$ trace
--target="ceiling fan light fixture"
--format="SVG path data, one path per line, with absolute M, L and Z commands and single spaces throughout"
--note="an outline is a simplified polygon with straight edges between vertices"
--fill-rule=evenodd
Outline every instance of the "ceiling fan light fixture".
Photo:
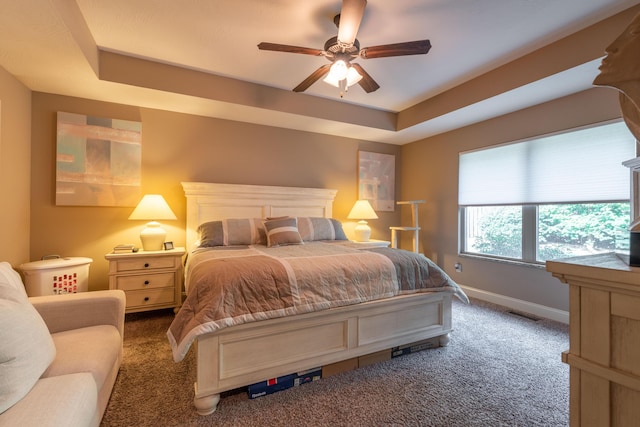
M 339 87 L 340 85 L 340 81 L 332 78 L 330 73 L 322 80 L 326 83 L 335 87 Z
M 354 67 L 350 66 L 348 70 L 346 78 L 347 82 L 347 87 L 349 87 L 357 83 L 363 78 Z
M 329 73 L 327 75 L 322 81 L 335 87 L 341 88 L 341 82 L 345 89 L 359 82 L 363 78 L 354 67 L 342 60 L 337 60 L 332 66 Z
M 327 77 L 330 81 L 336 81 L 338 82 L 345 79 L 348 73 L 348 66 L 345 61 L 340 59 L 334 62 L 330 69 L 330 71 Z

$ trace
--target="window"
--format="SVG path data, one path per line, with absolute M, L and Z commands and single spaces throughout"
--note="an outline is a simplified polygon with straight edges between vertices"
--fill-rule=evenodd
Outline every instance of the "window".
M 620 163 L 635 156 L 635 140 L 622 121 L 600 125 L 459 154 L 459 191 L 461 252 L 496 258 L 512 259 L 539 264 L 549 259 L 603 252 L 628 250 L 630 210 L 629 200 L 630 171 Z

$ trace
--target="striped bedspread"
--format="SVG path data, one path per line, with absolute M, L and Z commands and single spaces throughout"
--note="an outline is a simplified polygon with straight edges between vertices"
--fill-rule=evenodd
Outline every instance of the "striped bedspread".
M 448 275 L 423 255 L 398 249 L 384 248 L 356 249 L 344 243 L 334 242 L 311 242 L 300 245 L 268 248 L 260 245 L 198 249 L 190 254 L 185 272 L 187 297 L 181 309 L 177 314 L 167 333 L 175 362 L 182 361 L 196 337 L 231 326 L 261 320 L 305 313 L 417 292 L 451 292 L 463 301 L 468 302 L 466 295 Z

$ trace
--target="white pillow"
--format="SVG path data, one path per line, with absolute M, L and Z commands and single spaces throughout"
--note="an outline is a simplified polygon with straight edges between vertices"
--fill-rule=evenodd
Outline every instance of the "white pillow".
M 8 262 L 0 262 L 0 283 L 3 283 L 17 290 L 19 294 L 15 294 L 14 297 L 16 296 L 23 297 L 22 300 L 26 301 L 28 297 L 27 293 L 21 278 L 18 272 L 16 272 Z
M 29 302 L 25 291 L 19 276 L 11 267 L 7 268 L 8 263 L 0 263 L 0 326 L 0 382 L 0 413 L 4 412 L 24 397 L 30 390 L 55 358 L 55 347 L 48 329 L 42 318 Z

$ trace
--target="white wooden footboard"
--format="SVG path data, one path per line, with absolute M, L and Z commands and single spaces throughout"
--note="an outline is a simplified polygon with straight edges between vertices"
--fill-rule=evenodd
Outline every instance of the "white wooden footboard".
M 287 374 L 328 364 L 440 335 L 440 346 L 448 345 L 448 334 L 451 330 L 451 294 L 443 292 L 409 295 L 290 317 L 274 319 L 231 327 L 218 332 L 199 337 L 197 341 L 197 378 L 194 401 L 198 414 L 205 415 L 212 413 L 217 407 L 221 392 Z

